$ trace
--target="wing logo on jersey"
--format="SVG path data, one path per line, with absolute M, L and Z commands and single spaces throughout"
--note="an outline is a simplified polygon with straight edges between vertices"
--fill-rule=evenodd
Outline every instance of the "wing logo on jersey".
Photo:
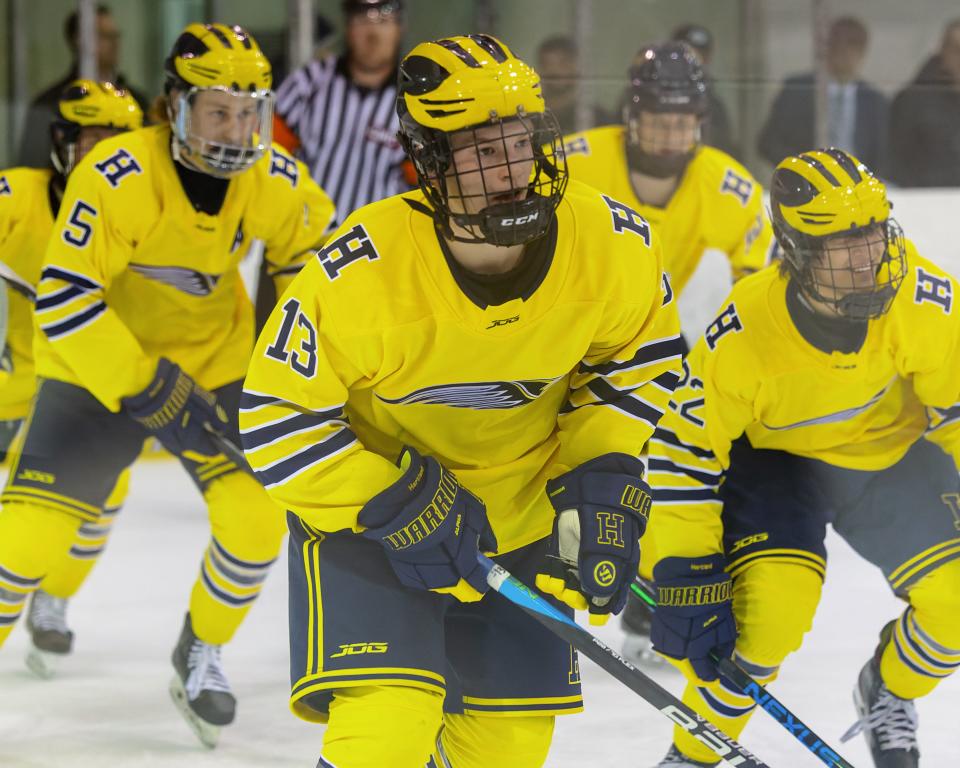
M 547 388 L 559 379 L 543 379 L 499 382 L 487 382 L 441 385 L 422 388 L 400 398 L 392 399 L 376 394 L 381 401 L 393 405 L 408 405 L 419 404 L 440 405 L 477 410 L 496 410 L 520 407 L 532 402 L 542 395 Z
M 772 431 L 782 431 L 811 426 L 837 423 L 850 420 L 870 409 L 880 401 L 890 389 L 897 378 L 895 377 L 891 382 L 864 404 L 832 413 L 781 426 L 773 426 L 763 423 L 764 427 Z
M 162 283 L 193 296 L 206 296 L 211 294 L 217 286 L 221 276 L 214 274 L 205 273 L 182 267 L 163 267 L 134 264 L 129 264 L 130 268 L 135 272 L 150 280 Z

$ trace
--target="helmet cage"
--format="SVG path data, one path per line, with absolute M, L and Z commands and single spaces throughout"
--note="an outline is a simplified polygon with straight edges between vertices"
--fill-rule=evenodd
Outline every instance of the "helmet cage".
M 68 176 L 76 165 L 77 145 L 80 136 L 81 126 L 68 120 L 59 119 L 53 121 L 50 126 L 50 134 L 51 142 L 50 159 L 57 173 L 64 177 Z
M 175 105 L 168 108 L 172 131 L 172 151 L 174 159 L 194 167 L 202 172 L 221 178 L 228 178 L 246 170 L 256 163 L 271 146 L 274 93 L 268 89 L 246 90 L 216 86 L 203 88 L 182 81 L 168 84 L 168 93 L 176 89 Z M 257 120 L 249 138 L 249 144 L 243 145 L 214 141 L 193 131 L 193 107 L 197 94 L 202 91 L 220 91 L 236 98 L 251 99 L 255 107 Z
M 703 119 L 701 113 L 691 110 L 683 110 L 647 109 L 632 103 L 624 108 L 624 119 L 628 165 L 632 169 L 641 173 L 658 178 L 665 178 L 681 174 L 693 157 L 701 143 Z M 690 141 L 680 141 L 681 137 L 679 133 L 664 126 L 652 126 L 645 130 L 641 125 L 642 113 L 656 115 L 675 114 L 679 115 L 694 114 L 698 118 Z M 649 150 L 643 145 L 651 143 L 663 147 L 665 151 Z
M 812 236 L 800 232 L 771 214 L 775 234 L 783 251 L 781 270 L 789 274 L 808 297 L 832 307 L 841 316 L 853 320 L 867 320 L 879 317 L 888 311 L 904 279 L 907 267 L 905 257 L 906 246 L 902 228 L 893 218 L 825 236 Z M 856 271 L 848 259 L 837 259 L 834 254 L 840 250 L 851 250 L 851 246 L 835 244 L 836 238 L 863 237 L 863 247 L 870 247 L 882 239 L 884 250 L 874 273 L 873 287 L 869 289 L 857 288 Z
M 702 122 L 709 109 L 708 86 L 701 67 L 687 46 L 682 43 L 672 42 L 646 48 L 638 56 L 638 62 L 629 68 L 630 83 L 622 117 L 626 130 L 627 157 L 630 168 L 641 173 L 659 178 L 680 175 L 693 157 L 701 140 Z M 698 117 L 693 143 L 682 142 L 686 146 L 670 147 L 671 141 L 653 141 L 667 145 L 667 152 L 645 149 L 640 125 L 642 113 L 657 114 L 691 114 Z
M 407 113 L 402 116 L 400 138 L 417 171 L 420 187 L 432 207 L 435 221 L 446 237 L 457 241 L 507 246 L 522 244 L 546 234 L 566 187 L 568 176 L 560 128 L 551 112 L 529 113 L 519 110 L 516 114 L 502 119 L 495 117 L 486 122 L 449 133 L 417 124 Z M 504 192 L 488 191 L 486 175 L 504 168 L 511 169 L 521 163 L 531 163 L 529 178 L 522 188 Z M 488 163 L 477 151 L 478 167 L 465 170 L 456 168 L 454 154 L 470 147 L 488 147 L 498 142 L 502 145 L 496 160 Z M 530 154 L 522 157 L 511 156 L 508 145 L 524 134 L 529 141 Z M 479 135 L 480 130 L 490 126 L 499 127 L 499 135 Z M 469 141 L 454 148 L 451 137 L 469 135 Z M 512 130 L 517 125 L 522 127 L 521 131 Z

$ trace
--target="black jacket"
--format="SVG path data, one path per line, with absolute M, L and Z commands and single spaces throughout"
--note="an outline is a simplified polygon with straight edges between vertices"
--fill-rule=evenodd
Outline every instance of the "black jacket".
M 896 95 L 891 110 L 891 148 L 893 160 L 893 180 L 901 185 L 919 187 L 960 186 L 960 86 L 955 85 L 940 65 L 938 56 L 933 56 L 924 64 L 913 81 Z
M 50 124 L 54 117 L 57 101 L 64 88 L 79 76 L 75 67 L 68 72 L 66 76 L 36 96 L 29 106 L 20 140 L 20 145 L 16 165 L 40 168 L 47 168 L 50 164 Z M 121 73 L 116 79 L 117 86 L 127 89 L 140 105 L 146 116 L 149 105 L 144 94 L 129 84 Z
M 787 156 L 816 149 L 814 125 L 815 79 L 812 73 L 790 76 L 785 81 L 772 106 L 758 140 L 759 154 L 775 166 Z M 887 175 L 888 148 L 887 129 L 888 108 L 886 99 L 882 94 L 863 81 L 856 81 L 856 110 L 854 132 L 854 147 L 840 147 L 852 153 L 878 175 Z

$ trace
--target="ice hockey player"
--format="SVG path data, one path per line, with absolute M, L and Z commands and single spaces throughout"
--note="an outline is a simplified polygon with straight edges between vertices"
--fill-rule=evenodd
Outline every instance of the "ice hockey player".
M 9 322 L 0 375 L 0 455 L 5 455 L 27 414 L 36 391 L 33 350 L 33 318 L 35 299 L 45 252 L 68 178 L 75 165 L 102 139 L 142 126 L 143 112 L 130 93 L 105 82 L 78 79 L 68 84 L 59 98 L 51 127 L 51 169 L 16 168 L 0 172 L 0 274 L 9 290 Z M 66 625 L 67 600 L 76 593 L 104 549 L 109 532 L 126 494 L 127 474 L 123 475 L 97 517 L 81 525 L 68 555 L 49 570 L 31 600 L 27 621 L 33 644 L 26 661 L 30 669 L 44 678 L 53 674 L 59 661 L 72 650 L 73 634 Z M 0 609 L 0 626 L 11 614 L 19 614 L 22 603 L 20 597 Z
M 677 296 L 681 294 L 708 248 L 726 253 L 734 281 L 765 266 L 775 254 L 776 242 L 768 219 L 763 210 L 763 190 L 746 169 L 723 151 L 701 144 L 701 128 L 709 106 L 709 83 L 692 51 L 682 42 L 671 42 L 642 47 L 629 71 L 630 80 L 622 125 L 601 127 L 567 137 L 565 143 L 571 178 L 585 182 L 621 200 L 642 215 L 661 235 L 666 273 Z M 622 617 L 625 656 L 636 663 L 660 659 L 650 650 L 649 633 L 650 614 L 644 603 L 631 593 Z M 655 554 L 647 545 L 642 552 L 645 563 Z M 686 330 L 698 335 L 702 328 Z
M 177 39 L 165 66 L 169 122 L 101 141 L 71 173 L 46 254 L 37 292 L 35 353 L 39 387 L 20 455 L 13 462 L 0 510 L 0 585 L 7 605 L 0 641 L 9 633 L 26 597 L 55 564 L 67 556 L 81 526 L 96 520 L 120 474 L 135 460 L 146 437 L 153 435 L 179 459 L 206 499 L 213 532 L 173 657 L 176 674 L 171 689 L 178 705 L 205 744 L 214 744 L 220 727 L 234 719 L 235 702 L 220 661 L 220 647 L 231 638 L 257 595 L 284 536 L 283 515 L 257 482 L 220 452 L 209 431 L 239 440 L 235 414 L 253 340 L 253 312 L 236 269 L 249 241 L 261 238 L 274 272 L 286 284 L 321 238 L 332 214 L 332 204 L 299 163 L 269 144 L 272 104 L 270 66 L 256 42 L 244 29 L 217 24 L 190 24 Z
M 292 708 L 306 720 L 328 721 L 319 766 L 417 768 L 428 765 L 538 767 L 545 761 L 556 716 L 581 710 L 577 659 L 571 648 L 501 599 L 483 596 L 488 586 L 476 555 L 495 552 L 508 569 L 551 595 L 558 605 L 588 608 L 599 620 L 621 609 L 636 567 L 649 498 L 638 455 L 662 414 L 679 373 L 680 351 L 676 307 L 662 274 L 659 242 L 645 220 L 624 203 L 567 179 L 558 126 L 543 104 L 538 75 L 493 36 L 469 35 L 419 44 L 401 61 L 398 102 L 402 141 L 418 172 L 421 190 L 368 205 L 350 215 L 295 282 L 266 325 L 255 350 L 241 400 L 241 432 L 248 461 L 275 500 L 289 510 Z
M 877 768 L 918 766 L 917 717 L 914 703 L 960 666 L 960 539 L 957 528 L 960 487 L 960 316 L 956 279 L 918 253 L 891 216 L 884 185 L 859 161 L 839 149 L 825 149 L 788 157 L 776 167 L 771 188 L 772 219 L 784 260 L 736 284 L 717 317 L 685 361 L 683 378 L 650 446 L 650 481 L 656 500 L 649 530 L 659 557 L 652 570 L 659 602 L 651 629 L 655 649 L 678 662 L 690 680 L 683 700 L 732 736 L 738 736 L 754 709 L 754 702 L 717 674 L 708 654 L 731 655 L 760 682 L 770 682 L 811 626 L 826 568 L 825 534 L 828 522 L 861 555 L 882 570 L 892 591 L 909 604 L 901 615 L 882 629 L 878 646 L 861 671 L 853 694 L 860 719 L 850 733 L 864 731 Z M 715 761 L 704 746 L 679 731 L 663 766 L 711 766 Z

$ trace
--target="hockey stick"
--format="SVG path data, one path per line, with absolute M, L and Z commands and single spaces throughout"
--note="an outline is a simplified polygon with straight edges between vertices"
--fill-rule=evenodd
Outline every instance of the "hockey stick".
M 0 261 L 0 277 L 7 282 L 10 287 L 32 302 L 36 303 L 36 292 L 32 285 L 18 275 L 8 266 Z
M 481 554 L 477 558 L 486 572 L 487 581 L 491 588 L 525 612 L 643 698 L 669 719 L 726 761 L 728 765 L 740 768 L 769 768 L 766 764 L 752 754 L 734 740 L 724 734 L 623 658 L 598 638 L 584 629 L 500 566 Z
M 236 464 L 238 468 L 246 472 L 256 480 L 260 482 L 255 473 L 248 463 L 244 454 L 241 449 L 221 433 L 217 431 L 210 425 L 206 423 L 205 427 L 215 445 L 224 453 L 229 460 Z
M 711 653 L 711 660 L 715 662 L 720 673 L 735 685 L 746 695 L 751 697 L 756 703 L 821 761 L 832 768 L 855 768 L 842 757 L 787 707 L 730 658 L 721 658 Z M 630 588 L 654 612 L 657 606 L 653 586 L 638 576 Z

